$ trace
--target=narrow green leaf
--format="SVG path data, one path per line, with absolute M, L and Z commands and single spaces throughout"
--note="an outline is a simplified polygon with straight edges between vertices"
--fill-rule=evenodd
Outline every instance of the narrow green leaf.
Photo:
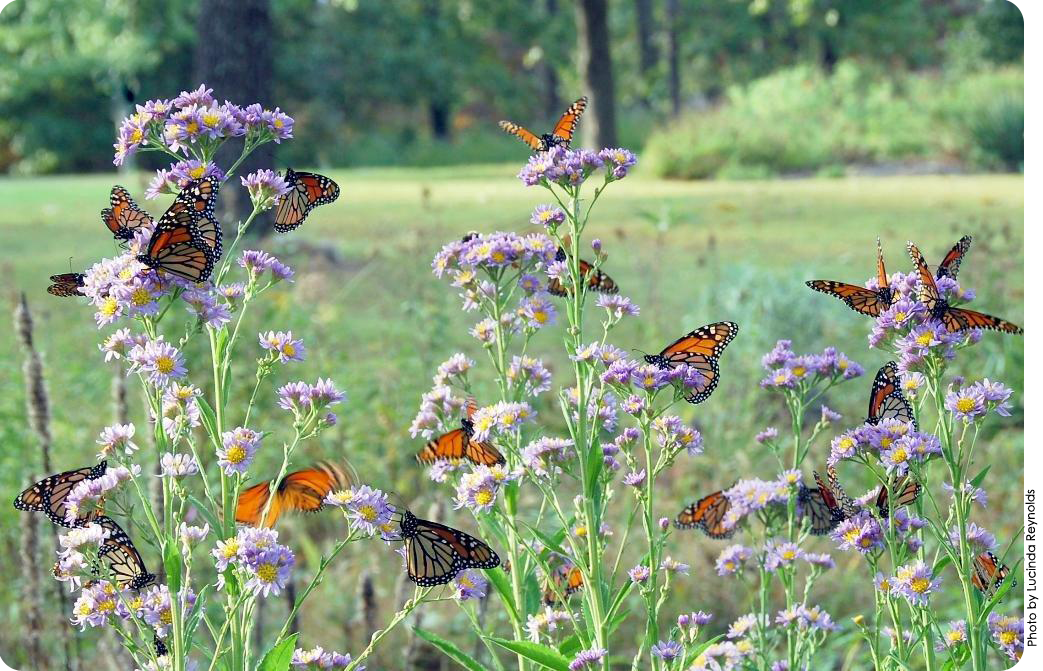
M 444 639 L 431 632 L 425 630 L 414 626 L 414 630 L 417 635 L 442 651 L 445 655 L 465 668 L 469 671 L 487 671 L 489 670 L 472 657 L 463 652 L 461 649 L 451 642 Z
M 217 436 L 217 424 L 216 415 L 214 411 L 208 403 L 204 396 L 201 395 L 197 397 L 197 401 L 200 411 L 200 417 L 203 427 L 211 441 L 215 444 L 219 444 L 219 436 Z
M 692 663 L 707 649 L 714 644 L 725 635 L 721 634 L 701 644 L 697 647 L 687 653 L 686 654 L 682 667 L 686 666 Z
M 558 645 L 558 649 L 561 654 L 570 657 L 574 657 L 577 652 L 582 649 L 582 644 L 579 638 L 574 633 L 566 638 Z
M 288 671 L 292 658 L 295 647 L 298 634 L 294 633 L 278 642 L 269 649 L 256 667 L 256 671 Z
M 222 527 L 217 518 L 205 503 L 204 503 L 192 494 L 186 492 L 186 497 L 208 524 L 214 533 L 219 534 Z
M 951 559 L 949 555 L 943 553 L 938 560 L 934 565 L 932 569 L 932 575 L 938 575 L 947 565 L 951 563 Z
M 494 587 L 500 596 L 501 600 L 509 612 L 508 614 L 514 622 L 519 622 L 519 617 L 518 610 L 513 598 L 511 586 L 506 573 L 501 569 L 492 569 L 485 572 L 486 576 Z
M 534 535 L 536 535 L 544 546 L 561 555 L 569 556 L 569 553 L 560 546 L 560 539 L 556 541 L 554 537 L 550 536 L 538 529 L 530 526 L 529 529 Z
M 182 560 L 178 545 L 172 538 L 165 538 L 163 546 L 163 563 L 166 575 L 167 583 L 171 593 L 179 593 L 181 589 L 181 578 Z
M 526 641 L 514 641 L 493 637 L 488 637 L 492 642 L 514 653 L 527 658 L 547 668 L 557 671 L 569 671 L 569 660 L 551 647 Z
M 984 480 L 986 476 L 991 468 L 991 464 L 988 464 L 975 476 L 971 480 L 971 485 L 975 487 L 979 487 Z

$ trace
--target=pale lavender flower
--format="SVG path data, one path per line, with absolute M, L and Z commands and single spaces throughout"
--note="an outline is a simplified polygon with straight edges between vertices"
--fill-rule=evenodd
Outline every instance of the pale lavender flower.
M 640 564 L 633 567 L 627 571 L 631 581 L 636 584 L 641 584 L 646 582 L 651 575 L 651 571 L 647 565 Z
M 380 490 L 372 488 L 366 484 L 349 489 L 331 493 L 326 499 L 324 503 L 344 508 L 347 513 L 352 529 L 372 535 L 391 521 L 394 510 L 389 504 L 387 494 Z
M 158 340 L 151 340 L 141 344 L 136 344 L 128 354 L 128 360 L 132 363 L 130 372 L 137 372 L 146 376 L 149 382 L 153 385 L 160 388 L 166 387 L 171 381 L 184 377 L 187 372 L 184 362 L 183 354 L 175 347 L 163 340 L 161 335 Z
M 552 205 L 543 204 L 536 207 L 532 214 L 530 221 L 533 225 L 538 225 L 545 226 L 549 230 L 553 230 L 565 220 L 565 212 L 559 207 Z
M 987 492 L 982 488 L 973 486 L 969 481 L 965 481 L 963 485 L 963 492 L 968 495 L 970 500 L 984 507 L 987 505 Z M 955 490 L 954 486 L 947 482 L 942 482 L 942 489 L 955 497 Z
M 670 556 L 666 556 L 661 562 L 659 568 L 660 570 L 672 573 L 678 573 L 683 575 L 687 575 L 689 571 L 689 565 L 675 560 Z
M 507 379 L 514 385 L 521 388 L 526 396 L 536 396 L 550 389 L 552 376 L 550 371 L 546 367 L 541 360 L 527 355 L 525 356 L 514 356 L 507 370 Z
M 988 626 L 994 642 L 1007 654 L 1009 658 L 1016 661 L 1021 659 L 1024 647 L 1024 619 L 992 613 L 988 616 Z
M 472 418 L 474 430 L 474 439 L 480 441 L 488 440 L 492 431 L 500 433 L 517 433 L 523 424 L 534 419 L 535 413 L 527 402 L 501 402 L 494 405 L 480 408 Z
M 778 430 L 774 427 L 767 427 L 756 435 L 755 438 L 756 442 L 762 444 L 772 441 L 778 436 Z
M 98 627 L 106 625 L 114 615 L 119 598 L 116 586 L 104 580 L 99 580 L 89 587 L 83 589 L 73 606 L 73 612 L 72 623 L 84 630 L 88 627 Z
M 1005 417 L 1010 417 L 1010 405 L 1008 400 L 1012 394 L 1012 390 L 1001 382 L 993 382 L 986 378 L 972 386 L 979 390 L 984 401 L 988 404 L 988 408 L 994 411 L 999 415 Z
M 838 421 L 842 419 L 842 415 L 832 410 L 823 404 L 821 407 L 821 417 L 820 421 L 825 424 Z
M 349 666 L 352 661 L 351 655 L 325 650 L 321 647 L 317 646 L 310 650 L 296 648 L 291 659 L 291 667 L 298 671 L 319 671 L 343 669 Z M 365 671 L 365 665 L 355 667 L 356 671 Z
M 835 568 L 835 563 L 831 556 L 827 553 L 804 553 L 803 559 L 816 568 L 825 569 L 830 569 Z
M 104 458 L 118 451 L 122 451 L 127 455 L 131 455 L 139 448 L 132 440 L 135 433 L 135 427 L 132 423 L 127 425 L 116 424 L 104 428 L 96 442 L 101 448 L 98 458 Z
M 573 443 L 571 439 L 548 437 L 542 437 L 528 444 L 522 451 L 521 456 L 522 462 L 527 469 L 537 476 L 544 477 L 560 472 L 559 464 L 574 456 Z
M 981 389 L 975 386 L 971 386 L 957 391 L 949 390 L 945 399 L 945 407 L 952 412 L 954 419 L 972 422 L 984 416 L 986 409 L 984 395 Z
M 639 489 L 643 486 L 647 476 L 645 469 L 642 469 L 638 471 L 631 471 L 624 476 L 622 481 L 624 485 L 630 486 Z
M 271 208 L 279 198 L 289 193 L 291 189 L 283 177 L 272 170 L 262 169 L 240 178 L 243 186 L 247 188 L 254 208 L 264 210 Z
M 462 353 L 455 353 L 448 359 L 439 365 L 433 380 L 434 386 L 445 385 L 452 378 L 462 378 L 466 377 L 466 373 L 475 365 L 475 362 Z M 516 356 L 516 360 L 521 359 Z
M 295 562 L 294 554 L 286 546 L 276 545 L 272 548 L 259 553 L 245 565 L 248 578 L 243 588 L 260 596 L 278 595 L 288 582 Z
M 174 477 L 174 478 L 197 474 L 200 470 L 194 457 L 190 454 L 186 454 L 166 452 L 162 455 L 160 463 L 161 467 L 160 477 Z
M 637 158 L 631 151 L 621 148 L 607 148 L 602 150 L 597 154 L 605 163 L 606 169 L 611 168 L 608 174 L 614 179 L 622 179 L 627 175 L 630 168 L 636 164 Z
M 486 318 L 476 323 L 474 327 L 470 330 L 470 334 L 480 342 L 487 346 L 491 346 L 496 340 L 496 322 L 490 318 Z
M 89 501 L 98 501 L 121 484 L 140 474 L 141 470 L 140 465 L 134 464 L 129 467 L 125 466 L 108 467 L 104 475 L 97 478 L 88 478 L 80 481 L 73 486 L 65 500 L 65 519 L 68 524 L 73 525 L 85 511 L 82 511 L 83 504 Z
M 942 638 L 936 642 L 935 647 L 936 651 L 941 651 L 955 648 L 962 644 L 967 642 L 967 634 L 966 621 L 962 620 L 949 621 L 948 629 L 944 633 Z
M 853 549 L 864 555 L 870 553 L 883 546 L 883 533 L 878 522 L 868 513 L 863 511 L 841 522 L 832 533 L 832 537 L 837 541 L 841 550 Z
M 518 309 L 519 316 L 526 320 L 527 324 L 532 328 L 541 328 L 545 326 L 553 324 L 556 320 L 557 314 L 557 308 L 546 297 L 535 295 L 526 298 L 522 300 L 521 305 Z
M 735 574 L 743 569 L 746 563 L 753 555 L 753 550 L 740 544 L 734 544 L 724 549 L 717 558 L 715 564 L 717 574 L 722 577 Z
M 666 641 L 661 641 L 651 647 L 651 653 L 656 657 L 668 663 L 681 656 L 684 651 L 683 647 L 680 643 L 670 640 Z
M 900 567 L 895 573 L 895 585 L 898 592 L 914 605 L 925 606 L 932 593 L 940 586 L 940 578 L 935 578 L 932 574 L 931 568 L 923 562 L 918 560 L 913 564 Z
M 995 536 L 985 529 L 972 522 L 968 522 L 966 528 L 966 540 L 972 549 L 977 553 L 995 550 L 997 543 Z M 949 540 L 955 547 L 959 547 L 961 536 L 962 535 L 958 526 L 953 526 L 949 532 Z
M 184 108 L 192 106 L 208 106 L 216 102 L 212 95 L 213 89 L 207 88 L 205 84 L 201 84 L 198 88 L 192 91 L 183 91 L 172 101 L 172 105 L 179 108 Z
M 627 297 L 616 294 L 599 294 L 596 300 L 596 306 L 606 309 L 608 313 L 614 320 L 618 320 L 625 316 L 636 316 L 640 314 L 640 308 Z
M 105 339 L 103 343 L 99 344 L 99 348 L 105 355 L 105 362 L 115 359 L 119 359 L 126 355 L 131 348 L 135 345 L 135 340 L 131 337 L 130 330 L 126 328 L 122 328 L 117 330 Z
M 454 580 L 454 584 L 456 588 L 456 598 L 461 602 L 473 599 L 480 599 L 486 596 L 488 584 L 488 580 L 484 577 L 480 571 L 469 569 L 459 573 Z
M 673 416 L 662 416 L 653 421 L 652 427 L 656 434 L 660 446 L 665 450 L 686 449 L 689 455 L 694 456 L 702 453 L 703 440 L 699 431 L 682 423 L 679 417 Z
M 269 331 L 265 333 L 258 333 L 259 343 L 263 349 L 274 353 L 280 363 L 287 363 L 297 361 L 303 361 L 306 351 L 302 339 L 294 339 L 291 331 L 280 332 Z
M 757 615 L 753 613 L 749 613 L 738 618 L 729 626 L 726 635 L 728 639 L 744 638 L 758 623 L 758 619 Z
M 222 437 L 222 447 L 217 451 L 218 463 L 227 475 L 242 474 L 246 472 L 252 462 L 258 447 L 262 438 L 261 434 L 246 427 L 237 427 L 231 431 L 223 432 Z
M 600 664 L 601 660 L 609 653 L 605 648 L 592 648 L 594 649 L 580 650 L 569 664 L 569 671 L 579 671 L 582 669 L 593 668 Z
M 193 525 L 188 525 L 183 521 L 179 527 L 178 533 L 186 553 L 197 544 L 205 539 L 208 535 L 210 530 L 208 524 L 204 524 L 202 527 Z
M 779 568 L 792 565 L 796 560 L 804 558 L 804 553 L 796 543 L 790 542 L 775 543 L 770 541 L 766 548 L 765 569 L 771 572 L 778 570 Z

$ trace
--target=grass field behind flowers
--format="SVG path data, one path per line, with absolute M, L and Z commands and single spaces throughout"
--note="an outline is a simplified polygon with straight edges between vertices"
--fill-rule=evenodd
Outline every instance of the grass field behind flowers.
M 806 279 L 825 278 L 861 282 L 874 272 L 875 238 L 881 235 L 889 270 L 910 270 L 904 242 L 912 238 L 933 263 L 965 232 L 976 237 L 959 279 L 979 291 L 974 306 L 1020 323 L 1023 316 L 1023 179 L 1019 176 L 956 176 L 694 183 L 654 180 L 639 173 L 608 189 L 590 225 L 610 256 L 604 268 L 643 311 L 615 333 L 615 345 L 652 351 L 696 326 L 726 318 L 740 323 L 741 332 L 722 358 L 722 383 L 708 403 L 679 410 L 704 433 L 705 455 L 680 460 L 665 480 L 660 515 L 673 517 L 684 503 L 743 477 L 775 477 L 774 461 L 752 439 L 768 424 L 786 432 L 781 399 L 760 390 L 760 357 L 778 338 L 791 338 L 798 353 L 835 345 L 864 366 L 868 375 L 832 390 L 824 403 L 845 415 L 835 433 L 862 422 L 873 373 L 885 360 L 882 352 L 866 348 L 869 320 L 803 285 Z M 343 191 L 337 204 L 319 209 L 295 234 L 254 242 L 296 267 L 297 279 L 260 299 L 247 319 L 246 332 L 292 329 L 308 345 L 307 361 L 277 370 L 252 426 L 273 432 L 254 470 L 258 477 L 275 475 L 280 441 L 291 434 L 287 415 L 274 407 L 274 389 L 286 381 L 329 376 L 349 394 L 336 428 L 302 449 L 297 464 L 319 457 L 347 460 L 365 482 L 394 492 L 421 513 L 439 499 L 446 501 L 445 520 L 471 530 L 468 513 L 452 511 L 449 491 L 427 481 L 412 456 L 421 445 L 405 431 L 438 363 L 460 349 L 479 361 L 478 393 L 493 393 L 485 356 L 467 332 L 474 318 L 460 312 L 454 290 L 430 273 L 430 259 L 444 242 L 472 230 L 533 231 L 528 215 L 546 192 L 523 187 L 514 177 L 519 164 L 441 169 L 387 169 L 332 172 Z M 7 307 L 25 290 L 36 321 L 36 345 L 43 353 L 52 404 L 55 467 L 65 469 L 91 462 L 98 432 L 114 420 L 110 391 L 116 368 L 101 362 L 96 331 L 90 308 L 45 294 L 48 274 L 81 269 L 115 250 L 96 213 L 106 204 L 113 175 L 0 180 L 0 272 Z M 994 464 L 986 483 L 990 502 L 979 520 L 1004 542 L 1019 531 L 1021 519 L 1023 340 L 987 332 L 982 343 L 960 356 L 954 368 L 970 378 L 1000 379 L 1015 389 L 1013 418 L 989 420 L 976 459 Z M 356 651 L 369 636 L 358 586 L 362 572 L 374 576 L 379 617 L 385 618 L 398 606 L 398 560 L 377 540 L 343 556 L 303 612 L 301 644 Z M 42 468 L 36 440 L 26 426 L 21 354 L 10 329 L 0 339 L 0 487 L 7 502 Z M 715 612 L 717 628 L 749 610 L 734 580 L 717 579 L 711 563 L 725 543 L 682 531 L 669 540 L 670 554 L 693 565 L 690 578 L 679 580 L 666 617 L 698 608 Z M 834 552 L 838 565 L 813 596 L 845 627 L 831 638 L 831 654 L 848 669 L 863 668 L 848 617 L 872 611 L 871 583 L 859 558 Z M 281 521 L 281 532 L 299 555 L 301 583 L 341 529 L 335 515 L 323 513 Z M 0 508 L 0 579 L 13 589 L 22 582 L 17 512 L 7 504 Z M 18 667 L 20 599 L 7 598 L 0 607 L 0 656 Z M 473 647 L 462 618 L 451 607 L 433 606 L 424 613 L 424 625 Z M 236 373 L 242 379 L 231 401 L 233 423 L 252 386 L 256 341 L 245 337 Z M 559 371 L 566 370 L 556 327 L 535 338 L 533 350 Z M 193 382 L 206 386 L 203 344 L 198 338 L 186 348 Z M 370 665 L 370 669 L 401 668 L 401 634 Z M 547 393 L 536 407 L 549 434 L 564 430 Z M 833 434 L 821 436 L 806 465 L 821 469 Z M 268 628 L 280 624 L 285 602 L 277 598 L 264 609 Z M 945 574 L 950 593 L 933 602 L 942 612 L 956 605 L 955 577 Z M 129 395 L 142 442 L 146 442 L 137 388 Z M 142 194 L 147 175 L 120 176 L 134 194 Z M 83 633 L 83 654 L 92 659 L 98 632 Z M 633 620 L 622 629 L 621 642 L 637 638 Z M 624 551 L 623 567 L 633 564 L 640 548 Z M 833 550 L 829 539 L 811 541 L 818 551 Z M 144 547 L 145 558 L 158 569 L 155 549 Z M 489 607 L 489 627 L 496 627 L 496 600 Z M 1020 608 L 1020 596 L 1010 596 L 1005 609 Z M 45 556 L 37 570 L 47 573 L 53 558 Z M 851 490 L 864 491 L 851 468 Z M 621 502 L 616 524 L 627 519 Z M 156 214 L 164 204 L 146 204 Z

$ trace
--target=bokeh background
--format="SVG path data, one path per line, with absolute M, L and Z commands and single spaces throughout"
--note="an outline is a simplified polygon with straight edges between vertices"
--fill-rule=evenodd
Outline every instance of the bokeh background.
M 317 211 L 294 236 L 251 240 L 295 265 L 299 276 L 249 317 L 249 329 L 293 329 L 309 345 L 308 361 L 282 370 L 272 384 L 329 375 L 350 394 L 339 425 L 301 455 L 349 460 L 363 481 L 394 491 L 421 513 L 441 504 L 444 519 L 471 528 L 412 459 L 420 445 L 406 430 L 436 365 L 458 349 L 483 361 L 453 290 L 430 275 L 428 261 L 444 242 L 471 230 L 527 230 L 530 210 L 544 198 L 514 179 L 528 152 L 495 126 L 504 117 L 543 131 L 580 94 L 591 96 L 580 144 L 629 147 L 639 153 L 639 168 L 605 195 L 592 224 L 610 256 L 605 268 L 642 308 L 642 317 L 619 329 L 617 345 L 652 350 L 699 324 L 732 318 L 744 329 L 722 359 L 722 383 L 710 402 L 683 410 L 706 436 L 706 455 L 679 463 L 665 481 L 663 516 L 740 475 L 771 477 L 774 470 L 752 437 L 768 424 L 783 427 L 782 406 L 758 388 L 760 356 L 779 338 L 790 338 L 799 352 L 835 344 L 867 368 L 867 378 L 837 388 L 825 402 L 845 415 L 837 431 L 862 421 L 872 374 L 885 358 L 865 345 L 870 322 L 802 284 L 815 277 L 861 282 L 872 274 L 876 236 L 881 236 L 890 270 L 908 270 L 907 238 L 936 260 L 963 233 L 976 237 L 959 279 L 979 291 L 978 307 L 1019 322 L 1023 316 L 1023 122 L 1022 21 L 1016 7 L 1001 0 L 422 0 L 77 0 L 15 0 L 0 15 L 0 290 L 11 311 L 23 291 L 34 321 L 34 346 L 43 359 L 51 409 L 49 442 L 29 429 L 22 369 L 25 353 L 11 328 L 0 339 L 0 489 L 6 501 L 45 469 L 43 441 L 54 471 L 90 462 L 98 431 L 125 412 L 143 427 L 140 399 L 132 386 L 121 410 L 119 369 L 101 364 L 90 308 L 45 294 L 48 274 L 83 268 L 114 249 L 97 216 L 113 183 L 126 184 L 141 202 L 150 170 L 164 166 L 145 154 L 116 173 L 110 160 L 116 123 L 139 103 L 207 83 L 219 98 L 281 107 L 297 119 L 296 136 L 253 165 L 322 169 L 342 185 L 340 201 Z M 48 576 L 54 544 L 51 527 L 0 505 L 0 656 L 18 668 L 28 627 L 51 646 L 53 669 L 125 668 L 112 638 L 95 630 L 70 639 L 57 592 Z M 356 652 L 402 599 L 402 582 L 388 549 L 375 542 L 342 557 L 301 616 L 302 643 Z M 1020 338 L 987 333 L 982 343 L 957 359 L 955 372 L 1004 381 L 1016 389 L 1014 417 L 988 426 L 977 459 L 991 465 L 988 507 L 977 520 L 1005 540 L 1021 533 L 1023 344 Z M 691 578 L 678 582 L 671 611 L 714 610 L 719 628 L 750 609 L 731 582 L 715 577 L 711 562 L 724 544 L 692 533 L 673 536 L 669 551 L 693 566 Z M 839 622 L 871 609 L 871 585 L 858 559 L 836 553 L 838 567 L 815 595 Z M 340 530 L 335 516 L 318 514 L 279 523 L 308 573 Z M 403 632 L 369 666 L 375 669 L 450 669 L 451 665 Z M 867 668 L 856 636 L 847 628 L 833 636 L 819 668 Z M 450 607 L 425 610 L 422 625 L 473 647 L 464 624 Z M 287 430 L 285 417 L 270 404 L 256 418 L 274 446 Z M 271 600 L 261 618 L 269 637 L 286 610 L 283 600 Z M 564 367 L 551 330 L 536 341 L 540 356 Z M 278 468 L 274 451 L 257 463 L 262 476 Z M 42 620 L 27 620 L 28 604 L 43 599 Z M 485 616 L 489 628 L 503 627 L 494 601 Z M 232 188 L 225 189 L 226 222 L 236 215 Z M 814 464 L 825 460 L 828 436 L 812 451 Z M 236 372 L 253 379 L 250 356 Z M 941 612 L 955 605 L 955 596 L 937 600 Z M 552 407 L 538 408 L 555 431 Z M 146 202 L 155 215 L 166 205 Z

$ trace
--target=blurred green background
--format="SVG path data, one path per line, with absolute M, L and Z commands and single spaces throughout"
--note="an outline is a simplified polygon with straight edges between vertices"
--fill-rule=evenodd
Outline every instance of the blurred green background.
M 664 481 L 663 515 L 741 475 L 772 477 L 774 468 L 752 439 L 765 425 L 785 426 L 780 403 L 759 389 L 761 355 L 779 338 L 791 338 L 798 352 L 836 345 L 867 368 L 867 378 L 838 387 L 825 402 L 845 415 L 837 431 L 862 420 L 872 374 L 885 358 L 865 345 L 870 322 L 802 284 L 815 277 L 861 282 L 873 273 L 874 238 L 881 235 L 890 270 L 909 270 L 903 243 L 914 239 L 931 262 L 966 232 L 976 237 L 959 278 L 980 293 L 975 306 L 1018 322 L 1023 317 L 1022 24 L 1016 8 L 1001 1 L 611 0 L 600 45 L 577 35 L 577 4 L 562 0 L 502 1 L 246 0 L 102 1 L 16 0 L 0 16 L 0 200 L 0 275 L 7 307 L 26 291 L 50 393 L 55 467 L 75 467 L 93 459 L 97 433 L 115 417 L 111 391 L 118 368 L 101 364 L 90 308 L 45 294 L 46 276 L 117 252 L 96 216 L 116 181 L 140 197 L 155 165 L 147 154 L 117 176 L 110 162 L 115 123 L 138 103 L 208 82 L 219 99 L 279 105 L 298 120 L 294 138 L 262 161 L 325 169 L 343 188 L 339 202 L 318 210 L 294 236 L 252 240 L 295 266 L 298 278 L 267 297 L 247 320 L 248 331 L 292 328 L 309 346 L 308 361 L 280 370 L 269 390 L 289 380 L 330 376 L 350 394 L 337 426 L 301 456 L 346 458 L 364 481 L 396 492 L 420 512 L 450 494 L 427 481 L 412 456 L 421 445 L 405 431 L 438 363 L 460 349 L 484 363 L 453 290 L 430 274 L 428 261 L 444 242 L 471 230 L 529 230 L 528 215 L 545 198 L 513 178 L 527 156 L 524 147 L 495 127 L 505 117 L 543 131 L 572 99 L 594 95 L 590 118 L 611 106 L 616 124 L 583 142 L 611 140 L 639 152 L 639 169 L 607 192 L 591 224 L 610 256 L 605 269 L 642 308 L 641 317 L 620 328 L 615 344 L 651 351 L 684 331 L 721 318 L 736 320 L 744 329 L 722 359 L 722 384 L 709 403 L 681 410 L 706 436 L 706 455 L 679 463 Z M 115 668 L 124 661 L 97 630 L 77 636 L 68 662 L 58 633 L 66 621 L 46 573 L 52 561 L 50 527 L 39 523 L 38 567 L 25 571 L 27 516 L 0 506 L 0 578 L 13 595 L 0 606 L 0 656 L 19 668 L 31 572 L 42 581 L 46 619 L 35 626 L 55 651 L 53 668 Z M 356 652 L 399 603 L 401 582 L 387 549 L 375 542 L 345 554 L 301 616 L 302 643 Z M 1016 389 L 1014 417 L 989 425 L 978 460 L 991 464 L 988 507 L 978 520 L 1005 541 L 1018 532 L 1021 517 L 1023 340 L 990 333 L 955 362 L 955 373 L 1003 380 Z M 9 501 L 41 467 L 37 438 L 27 426 L 21 350 L 10 330 L 0 341 L 0 491 Z M 678 582 L 667 616 L 695 609 L 714 610 L 720 627 L 750 609 L 732 582 L 715 578 L 711 562 L 725 543 L 677 533 L 669 551 L 692 565 L 692 577 Z M 840 623 L 871 610 L 871 585 L 859 560 L 835 553 L 839 566 L 814 594 Z M 288 518 L 279 526 L 303 564 L 300 583 L 341 528 L 333 515 Z M 454 668 L 418 645 L 403 656 L 404 630 L 369 668 Z M 830 640 L 820 668 L 865 668 L 856 638 L 847 626 Z M 427 608 L 422 625 L 472 646 L 463 621 L 452 607 Z M 272 447 L 289 432 L 284 415 L 270 404 L 256 416 Z M 534 343 L 557 371 L 565 366 L 553 328 Z M 254 352 L 248 349 L 236 370 L 245 378 L 231 404 L 246 400 Z M 286 604 L 275 598 L 263 610 L 267 636 L 280 624 Z M 137 391 L 130 387 L 131 417 L 144 427 Z M 258 475 L 277 468 L 274 449 L 258 462 Z M 471 529 L 466 516 L 446 506 L 444 519 Z M 585 71 L 580 54 L 610 53 Z M 935 603 L 943 614 L 957 605 L 954 594 Z M 192 345 L 188 363 L 200 366 L 206 353 Z M 821 463 L 829 446 L 825 436 L 811 457 Z M 504 628 L 493 601 L 487 626 Z M 545 403 L 537 408 L 553 427 L 554 409 Z M 611 72 L 611 97 L 604 92 L 605 70 Z M 637 629 L 627 626 L 620 635 L 636 641 Z M 1003 608 L 1020 608 L 1016 595 Z

